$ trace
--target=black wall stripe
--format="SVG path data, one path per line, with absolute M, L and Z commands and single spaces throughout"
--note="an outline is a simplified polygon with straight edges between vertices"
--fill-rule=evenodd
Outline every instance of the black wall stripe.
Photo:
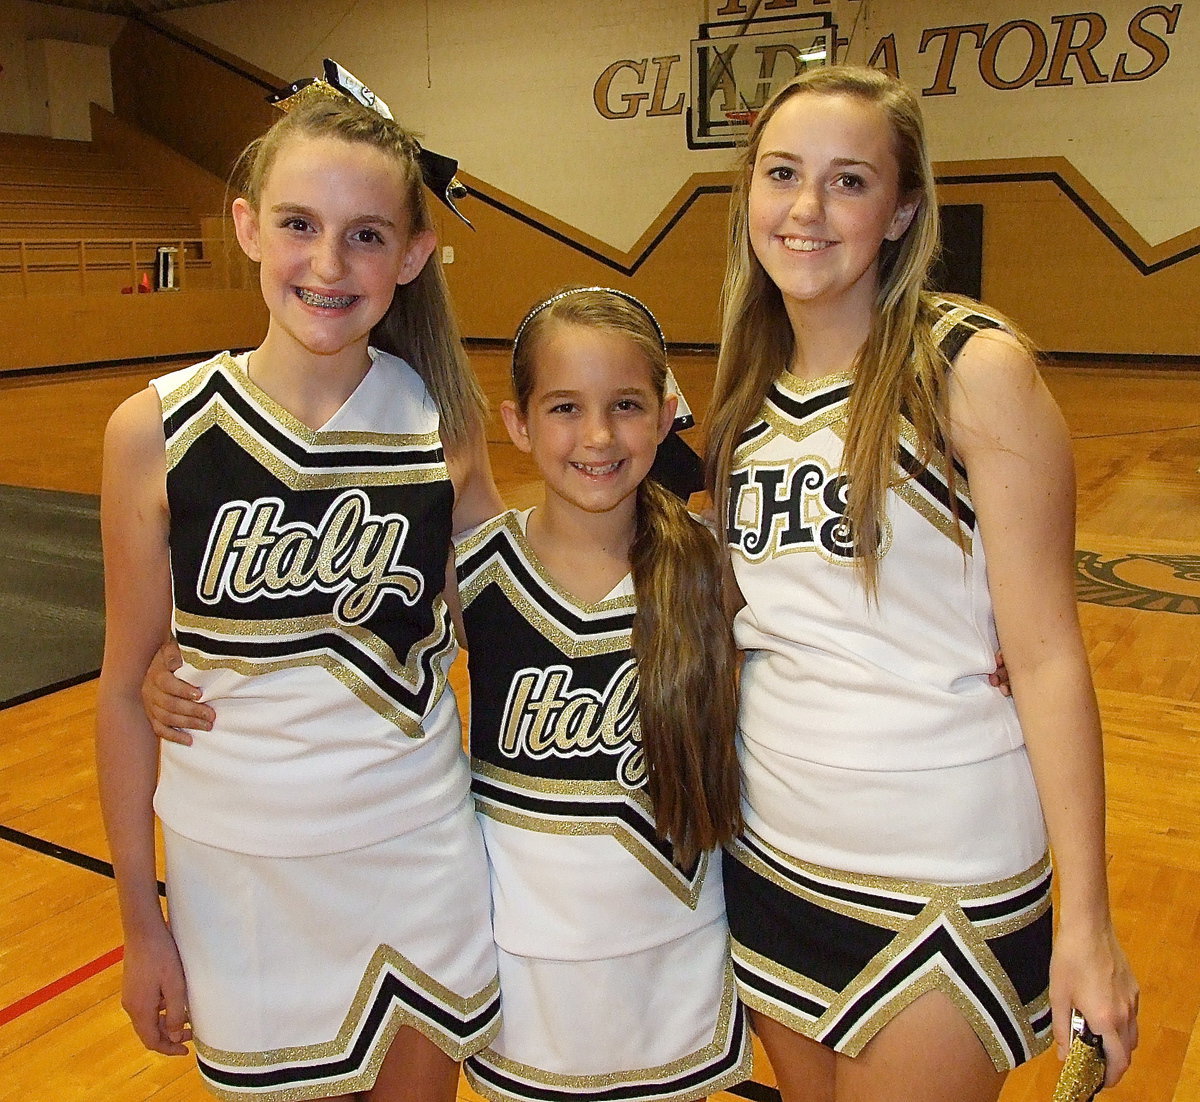
M 1200 254 L 1200 243 L 1154 263 L 1143 262 L 1134 250 L 1076 190 L 1057 171 L 1039 172 L 987 173 L 955 175 L 936 175 L 936 184 L 993 184 L 1041 182 L 1053 183 L 1065 196 L 1118 250 L 1143 275 L 1150 275 Z M 521 213 L 502 201 L 474 188 L 469 189 L 473 197 L 529 227 L 606 266 L 627 276 L 635 274 L 666 236 L 674 228 L 700 197 L 707 195 L 730 194 L 731 185 L 704 185 L 697 188 L 631 262 L 627 264 L 610 258 L 525 214 Z
M 704 185 L 696 188 L 664 225 L 629 264 L 611 258 L 589 247 L 519 211 L 502 201 L 475 188 L 469 188 L 471 196 L 498 211 L 587 257 L 626 276 L 633 276 L 651 255 L 662 241 L 674 228 L 700 197 L 712 194 L 728 194 L 731 189 L 729 185 Z
M 1019 182 L 1047 182 L 1056 185 L 1072 203 L 1126 258 L 1143 275 L 1152 274 L 1200 254 L 1200 243 L 1154 263 L 1145 263 L 1135 252 L 1087 201 L 1057 172 L 1044 172 L 990 173 L 939 176 L 935 177 L 937 184 L 999 184 Z
M 259 87 L 268 92 L 274 92 L 279 85 L 270 84 L 249 72 L 244 68 L 204 48 L 191 39 L 182 37 L 170 28 L 169 24 L 150 17 L 136 6 L 129 5 L 130 10 L 120 13 L 135 20 L 154 32 Z
M 1143 275 L 1151 274 L 1200 254 L 1200 243 L 1152 264 L 1144 263 L 1133 250 L 1087 201 L 1057 172 L 1043 172 L 989 173 L 935 176 L 935 183 L 942 184 L 1033 182 L 1048 182 L 1056 185 L 1072 203 Z M 700 197 L 711 194 L 730 194 L 731 185 L 704 185 L 697 187 L 630 264 L 614 260 L 518 211 L 502 201 L 475 188 L 468 188 L 474 198 L 603 265 L 626 275 L 633 275 Z M 167 25 L 140 12 L 130 12 L 132 16 L 149 29 L 269 92 L 276 89 L 245 69 L 205 49 L 195 42 L 181 36 Z

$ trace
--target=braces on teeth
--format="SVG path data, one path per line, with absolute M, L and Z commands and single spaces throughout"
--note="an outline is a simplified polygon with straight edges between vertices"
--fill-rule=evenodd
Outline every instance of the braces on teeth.
M 299 294 L 303 301 L 311 305 L 322 307 L 346 307 L 358 296 L 342 296 L 336 297 L 324 295 L 299 288 Z

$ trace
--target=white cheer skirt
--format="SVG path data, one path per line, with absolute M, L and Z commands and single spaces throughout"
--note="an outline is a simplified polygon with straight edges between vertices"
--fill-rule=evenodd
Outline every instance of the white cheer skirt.
M 486 859 L 475 816 L 466 802 L 455 813 L 399 837 L 348 852 L 288 858 L 254 856 L 207 847 L 165 828 L 170 925 L 183 962 L 199 1067 L 209 1089 L 222 1098 L 308 1099 L 369 1089 L 398 1028 L 415 1027 L 452 1058 L 461 1059 L 489 1043 L 499 1024 L 499 993 L 491 928 Z
M 473 1089 L 494 1102 L 608 1102 L 687 1102 L 740 1083 L 751 1075 L 752 1054 L 744 1012 L 736 997 L 729 958 L 727 926 L 723 918 L 671 942 L 625 956 L 607 959 L 556 961 L 517 956 L 498 950 L 505 1013 L 501 1029 L 489 1047 L 468 1059 L 464 1070 Z

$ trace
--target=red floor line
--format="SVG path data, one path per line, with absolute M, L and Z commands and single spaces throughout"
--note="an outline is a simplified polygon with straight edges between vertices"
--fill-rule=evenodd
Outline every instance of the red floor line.
M 124 945 L 117 947 L 88 963 L 22 998 L 0 1010 L 0 1026 L 5 1025 L 19 1017 L 105 970 L 123 959 Z

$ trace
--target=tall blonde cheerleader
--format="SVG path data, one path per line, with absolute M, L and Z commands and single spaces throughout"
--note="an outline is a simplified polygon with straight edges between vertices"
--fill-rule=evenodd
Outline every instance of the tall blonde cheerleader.
M 981 1102 L 997 1097 L 1007 1071 L 1056 1041 L 1064 1048 L 1073 1007 L 1104 1037 L 1110 1085 L 1121 1078 L 1136 1042 L 1137 989 L 1112 928 L 1105 877 L 1103 776 L 1098 715 L 1075 608 L 1072 463 L 1064 423 L 1014 327 L 986 307 L 924 289 L 937 244 L 937 199 L 917 99 L 879 71 L 831 66 L 809 70 L 778 93 L 757 116 L 738 170 L 718 376 L 709 415 L 709 473 L 741 600 L 734 631 L 744 654 L 739 725 L 746 829 L 726 860 L 726 890 L 737 981 L 788 1102 L 864 1099 Z M 988 685 L 997 640 L 1011 672 L 1012 700 Z M 1048 840 L 1058 881 L 1060 912 L 1052 949 Z

